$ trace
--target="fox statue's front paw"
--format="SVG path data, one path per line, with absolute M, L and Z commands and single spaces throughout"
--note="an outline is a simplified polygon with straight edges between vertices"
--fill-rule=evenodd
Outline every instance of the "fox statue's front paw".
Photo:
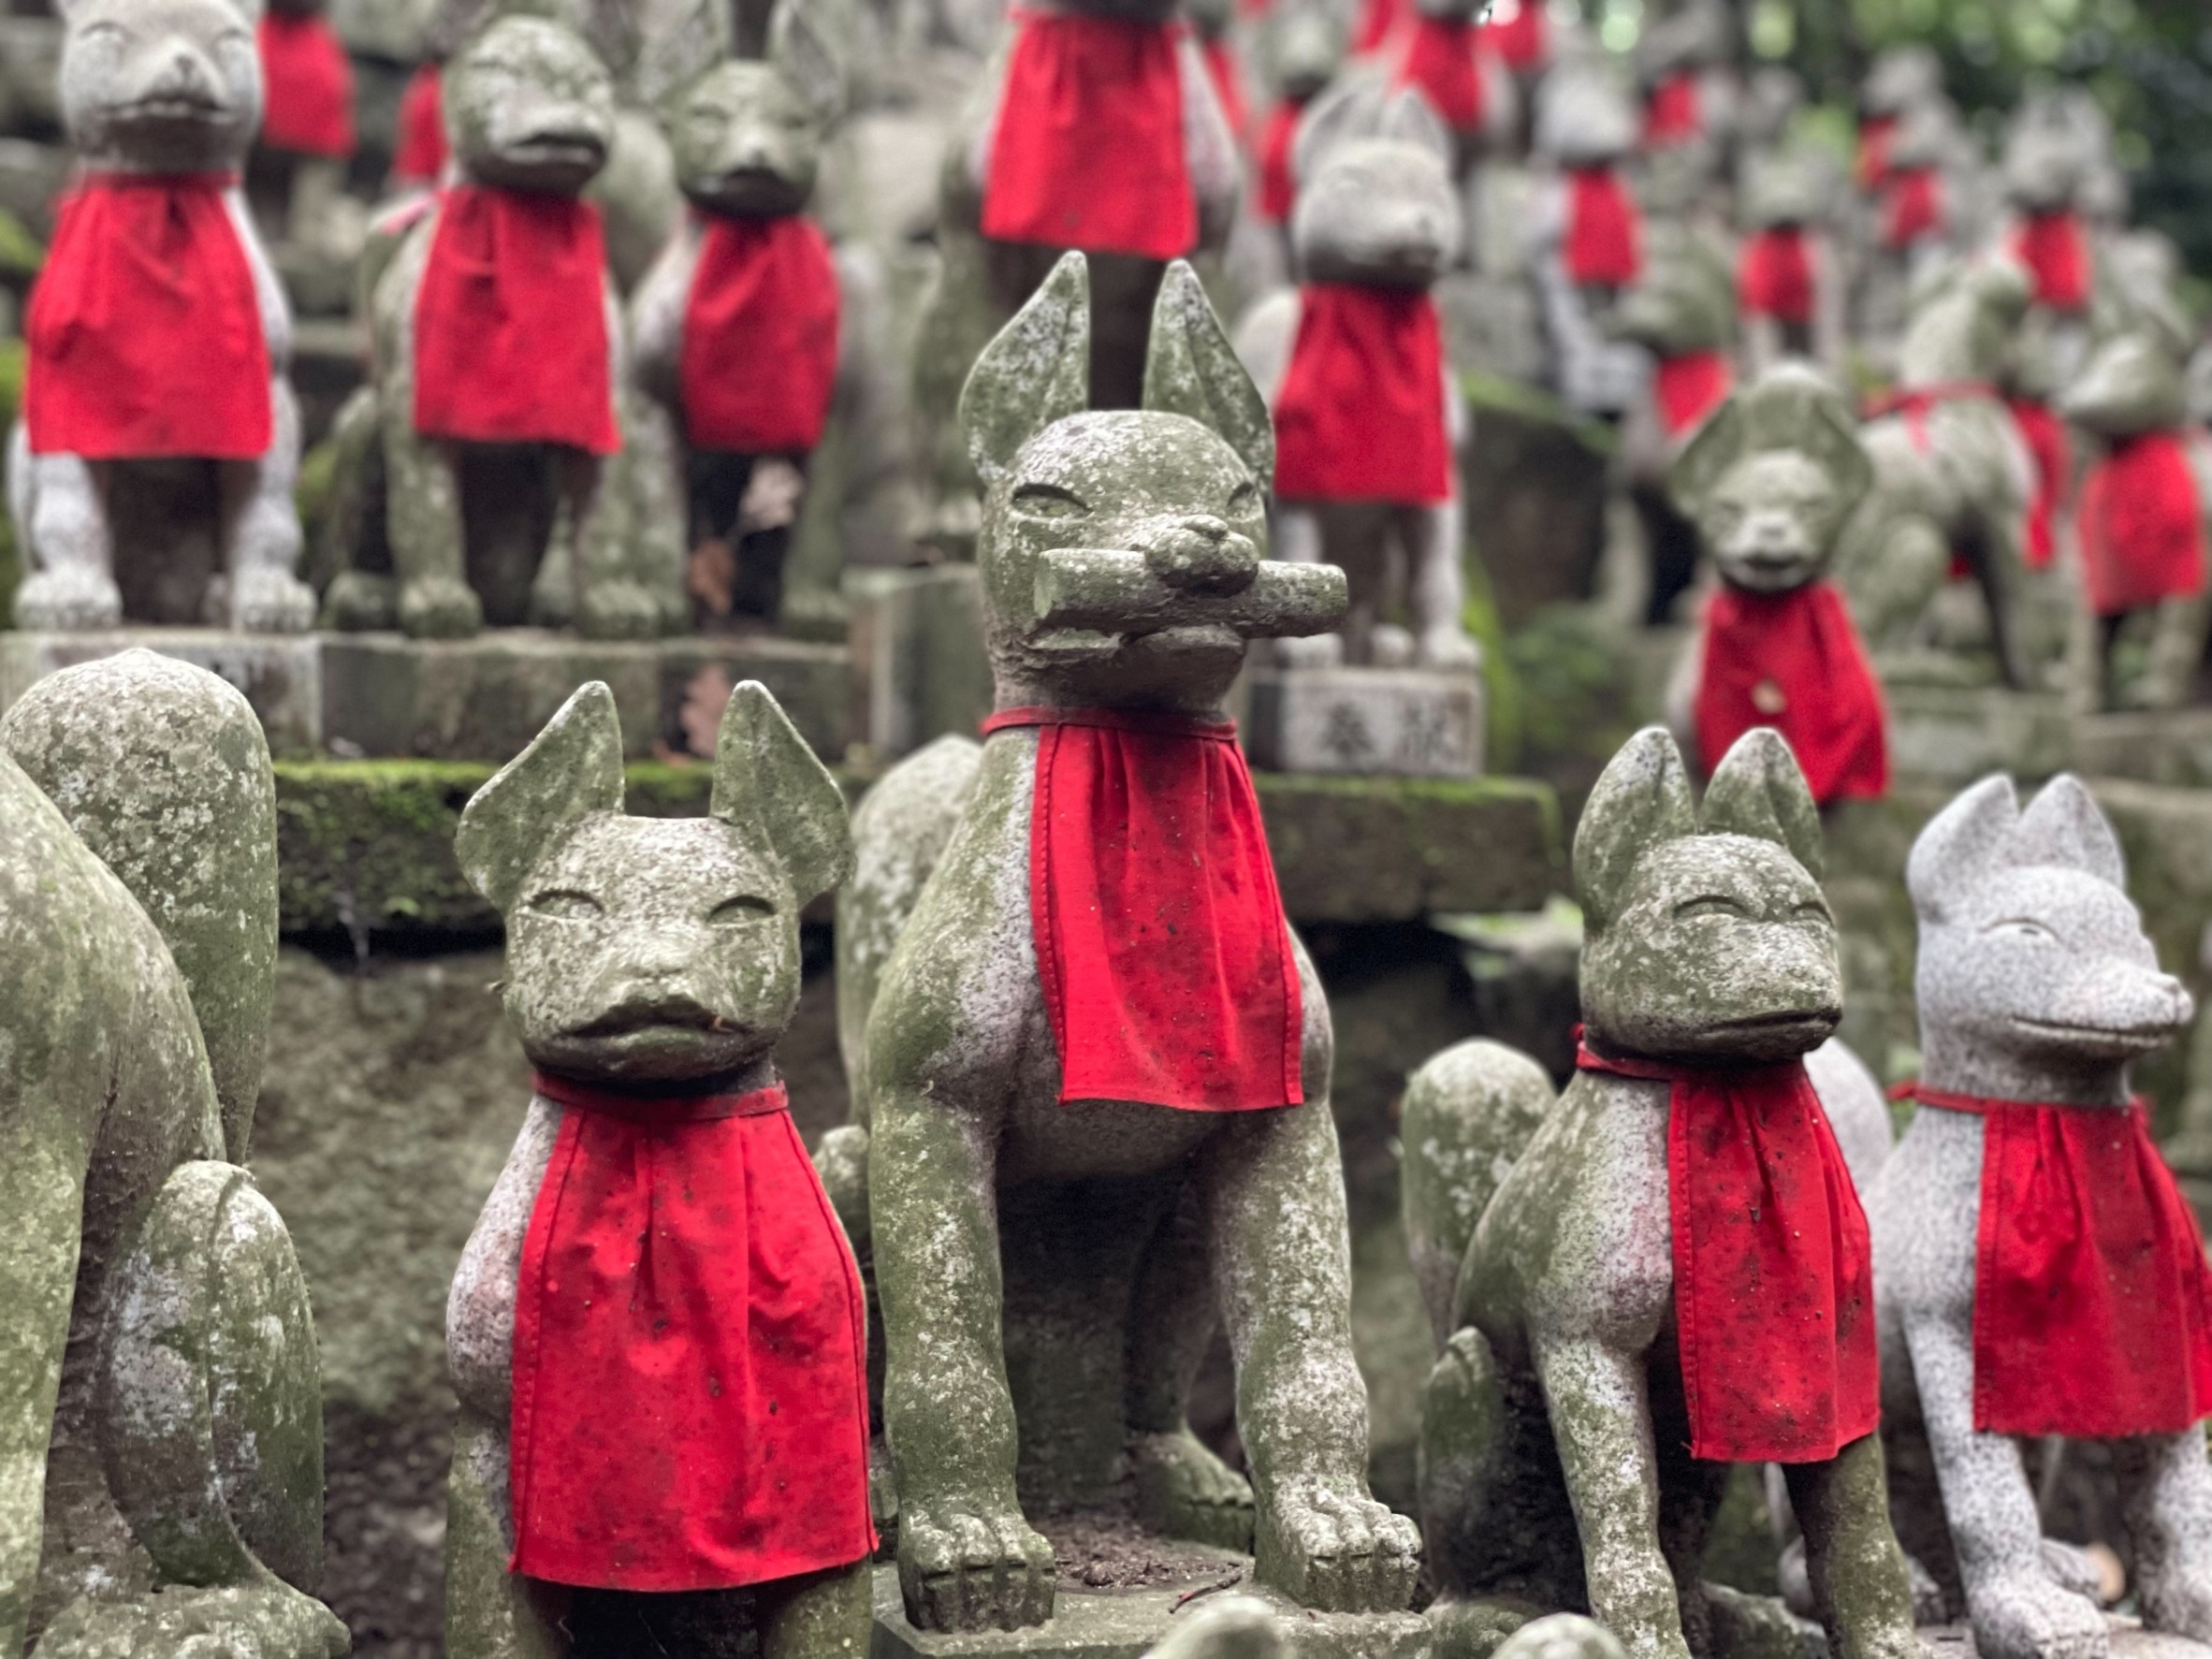
M 123 1601 L 80 1600 L 64 1608 L 46 1631 L 36 1650 L 41 1659 L 105 1659 L 117 1654 L 164 1654 L 179 1659 L 340 1659 L 352 1646 L 347 1629 L 325 1606 L 271 1577 L 259 1583 L 216 1588 L 173 1586 Z
M 1173 1433 L 1133 1435 L 1128 1451 L 1136 1482 L 1140 1518 L 1148 1525 L 1170 1535 L 1242 1552 L 1251 1549 L 1254 1524 L 1254 1499 L 1250 1484 L 1186 1428 Z
M 271 568 L 240 571 L 233 583 L 232 625 L 241 632 L 285 634 L 308 632 L 315 620 L 316 604 L 313 590 L 290 573 Z
M 1259 1506 L 1256 1529 L 1256 1576 L 1259 1581 L 1282 1592 L 1306 1608 L 1328 1612 L 1381 1612 L 1404 1610 L 1410 1604 L 1419 1565 L 1421 1542 L 1415 1523 L 1370 1497 L 1360 1481 L 1300 1477 L 1279 1483 Z
M 1463 672 L 1478 669 L 1480 665 L 1480 650 L 1474 639 L 1455 623 L 1426 630 L 1419 637 L 1417 646 L 1417 659 L 1420 666 L 1440 671 Z
M 450 577 L 425 577 L 400 583 L 397 616 L 403 632 L 412 638 L 471 638 L 480 632 L 484 620 L 481 602 L 465 582 Z
M 1977 1650 L 1986 1659 L 2105 1659 L 2110 1647 L 2104 1617 L 2093 1602 L 2050 1580 L 2038 1560 L 2032 1567 L 1968 1587 L 1969 1609 Z
M 2212 1561 L 2200 1551 L 2183 1550 L 2154 1568 L 2147 1560 L 2139 1560 L 2137 1587 L 2146 1624 L 2150 1628 L 2212 1645 Z
M 84 632 L 118 627 L 122 619 L 122 601 L 118 585 L 109 576 L 96 571 L 67 567 L 36 572 L 22 582 L 14 598 L 15 625 L 25 631 Z
M 1053 1616 L 1056 1561 L 1050 1544 L 1029 1525 L 1011 1499 L 1004 1503 L 917 1502 L 901 1506 L 896 1562 L 908 1618 L 917 1628 L 948 1631 L 1011 1630 L 1041 1624 Z
M 588 585 L 576 608 L 576 630 L 585 637 L 594 639 L 650 639 L 660 633 L 662 616 L 660 602 L 643 585 L 629 579 L 607 579 Z

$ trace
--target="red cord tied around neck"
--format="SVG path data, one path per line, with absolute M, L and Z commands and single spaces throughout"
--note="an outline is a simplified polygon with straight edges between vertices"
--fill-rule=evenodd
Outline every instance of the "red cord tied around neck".
M 735 1588 L 840 1566 L 869 1556 L 876 1543 L 868 1506 L 865 1302 L 851 1254 L 791 1118 L 782 1084 L 744 1094 L 642 1099 L 538 1073 L 535 1092 L 564 1110 L 525 1234 L 516 1307 L 510 1441 L 515 1545 L 509 1570 L 560 1584 L 655 1593 Z
M 1426 290 L 1313 283 L 1302 286 L 1298 334 L 1276 403 L 1276 495 L 1284 501 L 1369 501 L 1418 505 L 1448 501 L 1453 490 L 1453 459 L 1446 420 L 1442 327 L 1433 300 Z
M 274 436 L 271 362 L 253 272 L 225 196 L 239 182 L 232 174 L 146 174 L 89 172 L 61 199 L 49 255 L 31 292 L 24 329 L 28 351 L 23 400 L 32 453 L 72 454 L 94 459 L 174 457 L 254 460 L 267 453 Z
M 1979 1115 L 1985 1123 L 1972 1324 L 1974 1422 L 1978 1432 L 2103 1437 L 2182 1433 L 2212 1413 L 2212 1280 L 2198 1223 L 2151 1138 L 2146 1105 L 2087 1107 L 1989 1099 L 1931 1089 L 1913 1082 L 1892 1092 L 1928 1107 Z
M 991 150 L 981 229 L 990 239 L 1166 260 L 1182 257 L 1198 245 L 1199 219 L 1185 136 L 1178 24 L 1017 9 Z
M 837 275 L 825 237 L 805 217 L 741 218 L 714 215 L 706 218 L 686 310 L 679 358 L 679 381 L 687 440 L 695 448 L 749 455 L 809 453 L 819 442 L 830 409 L 837 364 L 840 301 Z
M 1709 1462 L 1824 1462 L 1876 1428 L 1879 1419 L 1879 1364 L 1869 1229 L 1848 1171 L 1801 1060 L 1761 1067 L 1692 1067 L 1596 1054 L 1584 1042 L 1577 1053 L 1579 1070 L 1669 1084 L 1667 1155 L 1676 1322 L 1694 1457 Z
M 265 104 L 260 143 L 273 149 L 333 159 L 350 158 L 356 147 L 354 79 L 350 61 L 335 28 L 323 14 L 296 15 L 271 11 L 265 13 L 257 30 L 258 50 L 264 72 Z
M 1926 454 L 1932 446 L 1928 423 L 1929 414 L 1944 403 L 1958 401 L 2001 401 L 2001 394 L 1990 383 L 1967 381 L 1935 383 L 1922 386 L 1899 388 L 1863 400 L 1861 416 L 1867 422 L 1896 415 L 1905 419 L 1909 439 L 1916 449 Z
M 558 444 L 606 457 L 620 447 L 613 403 L 605 294 L 605 256 L 599 211 L 593 204 L 563 195 L 467 184 L 444 190 L 415 310 L 415 427 L 422 435 L 467 442 Z
M 1702 667 L 1694 707 L 1699 758 L 1709 772 L 1746 731 L 1761 726 L 1775 728 L 1790 745 L 1815 801 L 1824 806 L 1841 798 L 1880 798 L 1887 790 L 1885 711 L 1879 687 L 1839 589 L 1821 579 L 1781 594 L 1754 593 L 1724 587 L 1715 591 L 1706 613 Z
M 1092 708 L 1022 707 L 998 711 L 982 723 L 985 735 L 1021 727 L 1038 730 L 1030 836 L 1030 915 L 1038 967 L 1061 1065 L 1060 1102 L 1113 1100 L 1202 1112 L 1246 1111 L 1302 1103 L 1302 995 L 1255 792 L 1232 726 L 1164 712 Z
M 2191 598 L 2203 590 L 2205 582 L 2205 514 L 2189 437 L 2180 432 L 2160 431 L 2117 440 L 2083 481 L 2076 518 L 2088 600 L 2096 616 L 2112 618 L 2173 598 Z

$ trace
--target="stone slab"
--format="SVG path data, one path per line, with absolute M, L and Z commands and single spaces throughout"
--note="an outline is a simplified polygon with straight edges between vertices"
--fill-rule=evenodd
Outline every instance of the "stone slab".
M 2190 708 L 2168 711 L 2139 711 L 2079 717 L 2074 723 L 2074 766 L 2086 776 L 2127 779 L 2168 787 L 2201 788 L 2212 786 L 2212 708 Z
M 906 1620 L 895 1566 L 878 1566 L 874 1585 L 876 1617 L 869 1659 L 1140 1659 L 1169 1634 L 1180 1610 L 1203 1605 L 1190 1591 L 1204 1593 L 1209 1580 L 1155 1590 L 1093 1594 L 1058 1591 L 1054 1618 L 1042 1626 L 1023 1630 L 953 1634 L 918 1631 Z M 1426 1659 L 1432 1650 L 1428 1623 L 1417 1614 L 1347 1615 L 1312 1613 L 1275 1594 L 1241 1582 L 1234 1589 L 1270 1603 L 1281 1616 L 1286 1650 L 1300 1659 Z
M 851 617 L 850 646 L 853 671 L 855 738 L 879 761 L 895 760 L 949 733 L 974 735 L 978 723 L 993 706 L 993 683 L 985 645 L 980 570 L 970 563 L 945 563 L 919 568 L 847 571 L 843 587 Z
M 1483 761 L 1485 704 L 1479 674 L 1417 669 L 1345 668 L 1257 669 L 1249 675 L 1250 713 L 1244 738 L 1255 764 L 1289 774 L 1469 779 L 1480 775 Z
M 142 647 L 213 672 L 240 691 L 261 720 L 272 752 L 278 756 L 313 754 L 323 743 L 323 710 L 318 636 L 246 634 L 213 629 L 148 627 L 80 633 L 0 631 L 0 711 L 10 706 L 38 680 L 61 669 Z
M 520 751 L 578 685 L 598 678 L 613 688 L 621 719 L 626 753 L 634 758 L 660 752 L 710 754 L 715 722 L 731 686 L 748 677 L 764 682 L 817 752 L 832 763 L 842 761 L 850 732 L 850 662 L 844 648 L 766 637 L 682 637 L 655 641 L 596 642 L 540 630 L 491 630 L 470 641 L 415 641 L 395 633 L 321 634 L 325 744 L 348 756 L 505 761 Z
M 2177 1635 L 2146 1629 L 2137 1619 L 2108 1613 L 2106 1617 L 2110 1659 L 2212 1659 L 2212 1648 Z M 1970 1627 L 1963 1623 L 1922 1627 L 1917 1631 L 1932 1659 L 1978 1659 L 1978 1649 Z
M 1976 688 L 1899 684 L 1886 689 L 1892 772 L 1898 779 L 1962 787 L 1994 771 L 2007 771 L 2022 781 L 2043 779 L 2075 764 L 2073 723 L 2061 694 L 2054 692 L 2019 692 L 1995 687 Z

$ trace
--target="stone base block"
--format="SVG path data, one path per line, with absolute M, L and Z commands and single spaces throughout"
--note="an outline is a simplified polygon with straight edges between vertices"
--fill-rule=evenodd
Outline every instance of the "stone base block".
M 1223 1555 L 1220 1578 L 1157 1589 L 1086 1594 L 1059 1589 L 1054 1618 L 1042 1626 L 1021 1630 L 952 1634 L 916 1630 L 906 1619 L 895 1565 L 875 1569 L 875 1622 L 869 1659 L 1139 1659 L 1167 1637 L 1179 1614 L 1204 1605 L 1190 1594 L 1228 1580 L 1237 1592 L 1272 1603 L 1281 1615 L 1286 1650 L 1296 1659 L 1425 1659 L 1431 1649 L 1427 1622 L 1415 1612 L 1366 1615 L 1315 1614 L 1249 1582 L 1249 1559 Z M 1240 1563 L 1245 1569 L 1244 1582 L 1231 1578 Z
M 498 630 L 467 641 L 414 641 L 395 633 L 329 634 L 321 637 L 325 742 L 335 750 L 363 755 L 503 761 L 519 752 L 578 685 L 598 678 L 612 687 L 621 714 L 626 754 L 637 759 L 657 749 L 709 756 L 723 704 L 735 683 L 750 677 L 765 684 L 815 749 L 832 763 L 842 759 L 849 734 L 850 666 L 843 648 L 771 638 L 682 637 L 650 642 L 597 642 L 532 630 Z
M 978 723 L 993 707 L 993 681 L 986 651 L 979 568 L 971 564 L 947 563 L 924 568 L 849 571 L 843 584 L 850 611 L 856 736 L 880 763 L 896 759 L 948 733 L 975 735 Z
M 1899 779 L 1964 786 L 1994 771 L 2007 771 L 2024 782 L 2039 780 L 2075 764 L 2073 724 L 2060 693 L 2019 692 L 1995 687 L 1976 688 L 1904 685 L 1887 688 L 1892 772 Z
M 1250 677 L 1250 716 L 1244 738 L 1254 765 L 1291 773 L 1466 779 L 1481 774 L 1486 707 L 1479 676 L 1432 670 L 1346 667 L 1326 669 L 1258 669 Z
M 2212 786 L 2212 708 L 2196 707 L 2173 710 L 2123 712 L 2078 718 L 2074 726 L 2074 765 L 2087 776 L 2128 779 L 2159 785 L 2196 789 Z
M 2137 1619 L 2108 1613 L 2106 1617 L 2110 1659 L 2212 1659 L 2212 1648 L 2178 1635 L 2146 1629 Z M 1978 1647 L 1969 1625 L 1921 1626 L 1922 1650 L 1943 1659 L 1978 1659 Z
M 240 690 L 260 718 L 272 752 L 280 756 L 313 754 L 323 745 L 323 704 L 318 635 L 245 634 L 216 629 L 127 627 L 100 633 L 0 632 L 0 710 L 11 706 L 36 681 L 63 668 L 145 648 L 211 671 Z

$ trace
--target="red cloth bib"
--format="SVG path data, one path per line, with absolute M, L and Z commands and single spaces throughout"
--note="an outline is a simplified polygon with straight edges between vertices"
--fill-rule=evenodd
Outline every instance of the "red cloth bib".
M 1355 30 L 1351 49 L 1355 55 L 1365 55 L 1378 51 L 1399 33 L 1412 12 L 1412 0 L 1363 0 Z
M 461 184 L 444 191 L 415 313 L 415 426 L 426 436 L 483 443 L 550 443 L 611 456 L 620 446 L 612 400 L 602 225 L 596 206 L 567 196 Z
M 258 45 L 265 83 L 265 110 L 259 141 L 271 149 L 330 158 L 351 157 L 356 147 L 353 70 L 344 48 L 330 22 L 323 14 L 291 15 L 271 11 L 264 14 L 258 28 Z
M 392 168 L 395 180 L 407 182 L 436 182 L 444 174 L 447 157 L 447 143 L 443 116 L 441 68 L 435 62 L 424 62 L 415 70 L 404 89 L 398 115 L 398 139 Z
M 536 1093 L 565 1108 L 525 1236 L 516 1306 L 511 1433 L 514 1572 L 567 1585 L 656 1592 L 732 1588 L 847 1564 L 874 1550 L 868 1497 L 866 1306 L 852 1256 L 792 1121 L 781 1084 L 748 1094 L 643 1100 L 539 1074 Z
M 73 454 L 93 459 L 168 457 L 253 459 L 268 452 L 273 433 L 271 363 L 251 267 L 224 197 L 236 180 L 229 175 L 154 175 L 93 172 L 61 199 L 51 245 L 30 296 L 24 328 L 28 350 L 23 402 L 33 454 Z
M 1942 230 L 1944 219 L 1943 184 L 1940 173 L 1931 167 L 1888 171 L 1882 187 L 1884 200 L 1883 244 L 1891 251 L 1902 251 L 1923 238 Z
M 1549 57 L 1549 37 L 1543 0 L 1497 0 L 1492 8 L 1493 20 L 1484 24 L 1486 36 L 1503 63 L 1517 74 L 1529 74 L 1542 67 Z
M 1259 144 L 1256 211 L 1263 223 L 1281 225 L 1288 221 L 1294 209 L 1296 190 L 1292 164 L 1294 142 L 1303 106 L 1286 98 L 1275 103 L 1263 124 Z
M 2181 1433 L 2212 1413 L 2212 1281 L 2197 1220 L 2152 1141 L 2145 1106 L 2092 1108 L 1990 1099 L 1910 1086 L 1899 1092 L 1937 1109 L 1975 1113 L 1985 1118 L 1973 1317 L 1974 1422 L 1979 1432 L 2101 1437 Z
M 1619 174 L 1609 166 L 1568 168 L 1568 208 L 1564 254 L 1570 277 L 1579 284 L 1627 287 L 1640 273 L 1640 221 L 1637 208 Z
M 1454 133 L 1463 135 L 1481 131 L 1485 110 L 1485 89 L 1477 52 L 1479 36 L 1477 25 L 1470 18 L 1436 16 L 1419 13 L 1409 34 L 1396 79 L 1399 85 L 1416 87 Z
M 1774 727 L 1790 745 L 1816 802 L 1824 806 L 1841 798 L 1880 798 L 1887 784 L 1885 715 L 1881 694 L 1839 589 L 1826 580 L 1818 580 L 1785 593 L 1756 595 L 1724 587 L 1714 593 L 1707 610 L 1704 653 L 1695 706 L 1697 744 L 1709 772 L 1745 732 L 1759 726 Z
M 2078 216 L 2069 210 L 2026 215 L 2015 234 L 2012 250 L 2031 274 L 2035 302 L 2056 311 L 2073 313 L 2087 310 L 2090 296 L 2092 265 L 2086 235 Z
M 1241 71 L 1227 39 L 1222 36 L 1200 40 L 1201 57 L 1231 133 L 1241 146 L 1249 134 L 1250 108 L 1244 88 Z
M 1428 291 L 1314 283 L 1302 286 L 1299 331 L 1273 413 L 1277 442 L 1275 491 L 1284 501 L 1375 501 L 1416 504 L 1444 502 L 1452 496 L 1452 458 L 1445 415 L 1441 323 Z
M 2117 616 L 2174 597 L 2192 596 L 2203 590 L 2205 575 L 2204 514 L 2187 438 L 2179 432 L 2159 431 L 2117 441 L 2084 480 L 2076 516 L 2088 599 L 2099 617 Z
M 1014 40 L 1005 72 L 982 214 L 982 233 L 996 240 L 1170 260 L 1189 254 L 1199 241 L 1198 211 L 1186 147 L 1177 26 L 1134 21 L 1016 10 Z
M 1738 276 L 1739 306 L 1748 314 L 1768 316 L 1788 325 L 1803 327 L 1813 321 L 1816 299 L 1811 250 L 1802 226 L 1786 225 L 1762 229 L 1746 239 L 1739 255 Z
M 1733 371 L 1728 357 L 1719 350 L 1665 356 L 1657 359 L 1654 376 L 1654 395 L 1662 425 L 1669 438 L 1681 438 L 1699 424 L 1727 397 L 1733 386 Z
M 1855 169 L 1856 180 L 1862 188 L 1871 189 L 1885 182 L 1891 173 L 1890 153 L 1899 121 L 1896 114 L 1867 117 L 1860 123 Z
M 1030 895 L 1035 953 L 1062 1070 L 1060 1101 L 1121 1100 L 1191 1111 L 1230 1112 L 1302 1104 L 1302 990 L 1253 786 L 1232 726 L 1138 711 L 1028 707 L 999 711 L 982 722 L 985 735 L 1021 726 L 1039 728 L 1031 831 Z
M 838 353 L 839 290 L 826 239 L 811 221 L 795 215 L 769 219 L 708 217 L 687 304 L 678 368 L 688 442 L 694 447 L 745 454 L 804 454 L 820 441 L 830 405 Z
M 1676 1324 L 1694 1456 L 1707 1462 L 1823 1462 L 1876 1429 L 1879 1419 L 1879 1361 L 1869 1229 L 1847 1168 L 1802 1062 L 1756 1067 L 1691 1067 L 1599 1055 L 1584 1045 L 1577 1055 L 1580 1070 L 1670 1083 L 1667 1153 Z
M 1646 104 L 1644 139 L 1647 146 L 1661 147 L 1690 141 L 1699 137 L 1703 129 L 1699 83 L 1695 71 L 1681 71 L 1667 77 L 1652 89 Z
M 2071 445 L 2065 424 L 2050 406 L 2037 400 L 2016 397 L 2007 400 L 2008 408 L 2034 465 L 2034 487 L 2027 514 L 2024 556 L 2026 566 L 2033 571 L 2047 568 L 2055 556 L 2057 514 L 2070 484 L 2072 468 Z

